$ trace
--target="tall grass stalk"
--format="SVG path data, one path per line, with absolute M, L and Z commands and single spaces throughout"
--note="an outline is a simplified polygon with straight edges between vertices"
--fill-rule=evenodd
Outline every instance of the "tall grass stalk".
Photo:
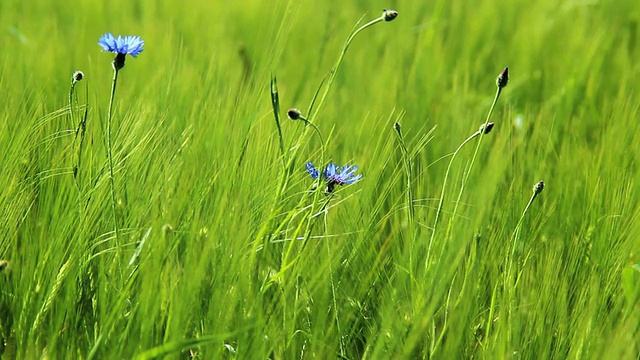
M 450 159 L 446 170 L 441 192 L 435 217 L 434 224 L 429 242 L 425 264 L 428 268 L 429 261 L 430 259 L 433 241 L 434 241 L 437 227 L 439 222 L 443 204 L 448 177 L 450 173 L 451 167 L 452 164 L 460 150 L 467 144 L 478 136 L 482 136 L 489 131 L 489 122 L 483 123 L 478 130 L 463 141 L 453 153 Z M 491 128 L 493 125 L 491 123 Z
M 515 229 L 512 236 L 512 241 L 511 252 L 506 261 L 508 264 L 507 279 L 511 280 L 511 271 L 512 267 L 515 257 L 515 250 L 517 246 L 523 221 L 525 217 L 533 202 L 539 194 L 543 191 L 544 187 L 544 181 L 540 181 L 534 185 L 533 189 L 533 193 L 526 206 L 516 225 Z

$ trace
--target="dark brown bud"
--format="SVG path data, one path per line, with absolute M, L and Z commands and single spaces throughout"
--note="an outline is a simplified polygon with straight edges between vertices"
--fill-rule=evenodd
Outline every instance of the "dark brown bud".
M 288 117 L 292 120 L 306 120 L 306 118 L 302 115 L 301 111 L 295 108 L 292 108 L 287 111 L 287 113 Z
M 82 80 L 84 77 L 84 76 L 83 72 L 78 70 L 79 71 L 75 71 L 72 76 L 72 83 L 75 83 Z
M 486 134 L 490 133 L 493 127 L 494 127 L 494 123 L 492 122 L 490 122 L 486 124 L 486 128 L 485 129 L 485 124 L 481 124 L 478 131 L 482 133 L 483 131 L 485 135 Z
M 499 88 L 503 88 L 507 86 L 509 78 L 508 71 L 508 66 L 504 68 L 504 69 L 498 76 L 496 80 L 496 84 Z
M 383 16 L 385 21 L 389 22 L 393 20 L 398 16 L 398 12 L 394 10 L 388 9 L 390 10 L 384 9 L 383 12 Z
M 543 191 L 544 187 L 544 182 L 542 181 L 540 181 L 534 185 L 533 190 L 534 194 L 537 195 L 539 194 Z

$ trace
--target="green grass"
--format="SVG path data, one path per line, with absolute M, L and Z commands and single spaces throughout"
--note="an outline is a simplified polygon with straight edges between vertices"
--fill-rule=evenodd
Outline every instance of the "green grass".
M 0 2 L 0 190 L 0 261 L 0 273 L 0 358 L 78 358 L 321 359 L 506 358 L 637 359 L 640 353 L 640 173 L 638 159 L 640 136 L 640 7 L 635 0 L 593 1 L 417 1 L 411 3 L 279 1 L 205 2 L 95 1 L 53 2 L 7 0 Z M 112 129 L 116 203 L 112 203 L 106 136 L 113 55 L 101 52 L 96 41 L 104 33 L 140 35 L 146 42 L 143 54 L 129 59 L 119 75 Z M 323 78 L 329 74 L 357 20 L 374 20 L 383 8 L 395 7 L 400 16 L 392 22 L 376 24 L 356 35 L 333 79 L 325 81 L 311 119 L 327 142 L 323 145 L 311 127 L 285 117 L 291 106 L 306 111 Z M 327 198 L 303 169 L 308 160 L 357 163 L 364 178 Z M 483 124 L 496 93 L 495 78 L 508 65 L 511 78 L 492 113 L 493 131 L 464 145 L 447 170 L 453 151 Z M 284 157 L 270 99 L 271 76 L 276 76 Z M 67 107 L 71 74 L 79 68 L 87 77 L 76 85 L 74 107 Z M 544 180 L 545 188 L 524 212 L 537 181 Z M 86 134 L 76 136 L 77 125 L 86 113 Z M 121 240 L 116 242 L 113 207 Z

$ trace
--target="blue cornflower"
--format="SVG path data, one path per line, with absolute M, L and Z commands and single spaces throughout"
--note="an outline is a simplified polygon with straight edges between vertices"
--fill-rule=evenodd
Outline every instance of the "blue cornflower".
M 349 185 L 356 182 L 362 178 L 362 174 L 355 174 L 359 167 L 355 165 L 350 166 L 348 165 L 340 166 L 330 162 L 322 173 L 322 175 L 327 184 L 326 193 L 332 193 L 336 185 Z M 312 162 L 307 162 L 305 166 L 307 171 L 311 176 L 312 178 L 317 179 L 320 175 L 318 171 L 315 167 Z
M 102 47 L 103 51 L 116 53 L 121 54 L 130 55 L 135 58 L 139 54 L 143 51 L 144 41 L 138 36 L 128 36 L 122 37 L 120 34 L 116 39 L 112 33 L 105 33 L 99 40 L 98 44 Z
M 143 51 L 144 41 L 138 36 L 125 36 L 124 38 L 120 35 L 116 38 L 110 33 L 106 33 L 100 38 L 98 43 L 104 51 L 116 53 L 116 57 L 114 59 L 112 64 L 116 72 L 124 67 L 126 55 L 130 55 L 134 58 Z

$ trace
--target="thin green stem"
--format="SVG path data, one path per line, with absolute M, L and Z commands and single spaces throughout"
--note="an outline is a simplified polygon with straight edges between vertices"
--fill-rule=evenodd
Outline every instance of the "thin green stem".
M 76 82 L 74 78 L 70 87 L 69 96 L 69 110 L 70 118 L 72 126 L 75 126 L 74 110 L 73 105 L 73 96 L 75 88 Z M 73 169 L 73 173 L 74 183 L 78 191 L 81 191 L 79 186 L 77 177 L 78 169 L 77 159 L 74 159 Z M 76 140 L 80 129 L 80 124 L 78 124 L 75 132 L 74 145 Z
M 323 78 L 318 86 L 316 90 L 309 106 L 309 109 L 307 110 L 307 114 L 311 114 L 316 101 L 321 89 L 331 72 L 330 70 Z
M 452 155 L 446 170 L 440 197 L 433 228 L 427 251 L 426 264 L 428 266 L 430 258 L 432 247 L 436 232 L 437 227 L 442 209 L 447 183 L 451 168 L 452 164 L 460 150 L 468 143 L 476 137 L 482 134 L 483 131 L 478 130 L 461 143 Z
M 85 81 L 85 97 L 86 101 L 84 108 L 84 113 L 81 118 L 78 122 L 75 135 L 75 140 L 73 141 L 78 141 L 79 136 L 79 141 L 77 146 L 75 150 L 75 161 L 73 166 L 74 178 L 74 182 L 78 191 L 81 192 L 82 188 L 79 177 L 81 168 L 82 157 L 82 153 L 85 137 L 86 127 L 86 123 L 88 116 L 88 83 L 89 82 Z M 76 93 L 76 109 L 79 109 L 78 101 L 78 97 Z M 72 109 L 72 113 L 74 112 Z
M 377 23 L 385 20 L 384 15 L 372 20 L 353 31 L 345 43 L 337 61 L 336 64 L 332 70 L 326 87 L 318 105 L 316 108 L 315 112 L 309 114 L 308 120 L 311 121 L 314 119 L 321 109 L 331 88 L 336 76 L 338 70 L 349 47 L 356 35 L 365 29 Z
M 507 278 L 510 278 L 511 269 L 513 261 L 515 254 L 515 250 L 520 233 L 521 228 L 524 218 L 530 207 L 533 202 L 538 195 L 538 193 L 534 192 L 526 206 L 517 224 L 513 234 L 513 241 L 510 255 L 508 260 L 509 264 L 507 275 L 508 274 Z
M 107 121 L 107 146 L 109 167 L 110 179 L 111 198 L 114 227 L 116 239 L 116 246 L 119 246 L 120 242 L 120 236 L 117 215 L 117 209 L 116 196 L 115 183 L 113 159 L 112 144 L 112 125 L 113 107 L 119 70 L 114 68 L 114 73 L 110 98 L 109 109 Z
M 472 157 L 471 162 L 467 170 L 463 175 L 463 179 L 461 187 L 454 208 L 448 227 L 446 237 L 448 238 L 450 230 L 451 230 L 452 224 L 456 217 L 459 204 L 460 204 L 461 198 L 470 174 L 472 168 L 480 148 L 485 132 L 480 130 L 480 137 L 479 139 Z M 488 113 L 485 121 L 481 129 L 486 129 L 501 93 L 502 88 L 498 86 L 493 102 Z
M 69 110 L 71 122 L 72 126 L 75 125 L 74 116 L 73 105 L 73 101 L 72 101 L 76 83 L 75 81 L 72 81 L 69 94 Z M 77 134 L 77 129 L 76 131 L 76 136 Z
M 305 126 L 311 126 L 320 140 L 321 144 L 321 148 L 322 154 L 324 154 L 325 146 L 324 138 L 323 137 L 318 127 L 314 124 L 305 119 L 302 120 L 305 122 Z
M 506 275 L 504 279 L 504 288 L 507 292 L 508 299 L 508 303 L 507 314 L 508 312 L 507 323 L 510 325 L 512 319 L 513 301 L 518 281 L 516 275 L 516 279 L 512 286 L 512 270 L 515 257 L 515 251 L 519 237 L 524 218 L 531 205 L 539 193 L 535 189 L 521 216 L 517 224 L 513 234 L 513 241 L 510 254 L 508 254 L 507 262 L 508 262 Z M 507 333 L 508 339 L 511 339 L 511 329 Z
M 396 133 L 403 155 L 403 161 L 405 169 L 406 177 L 406 184 L 408 215 L 409 224 L 413 225 L 415 212 L 414 205 L 414 197 L 411 184 L 412 184 L 412 179 L 411 175 L 412 171 L 412 166 L 411 157 L 406 146 L 401 129 L 400 124 L 396 122 L 394 125 L 394 129 Z

